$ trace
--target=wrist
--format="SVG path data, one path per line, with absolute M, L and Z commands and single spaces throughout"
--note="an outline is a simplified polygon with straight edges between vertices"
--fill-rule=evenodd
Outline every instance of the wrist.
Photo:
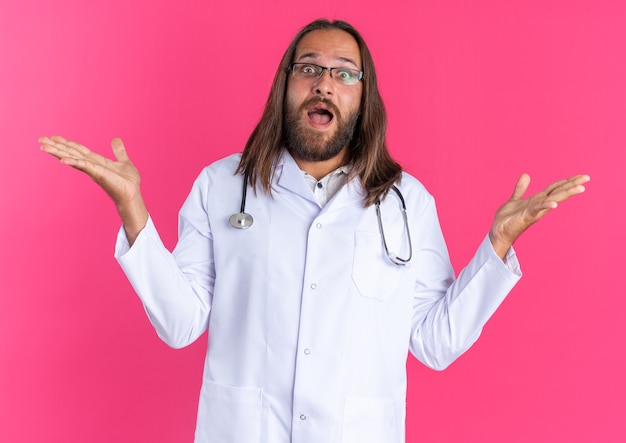
M 124 204 L 117 207 L 130 246 L 132 246 L 137 237 L 146 225 L 148 220 L 148 211 L 140 194 L 139 197 L 130 202 Z
M 503 260 L 506 256 L 508 252 L 512 245 L 512 242 L 503 239 L 491 230 L 489 233 L 489 238 L 495 253 Z

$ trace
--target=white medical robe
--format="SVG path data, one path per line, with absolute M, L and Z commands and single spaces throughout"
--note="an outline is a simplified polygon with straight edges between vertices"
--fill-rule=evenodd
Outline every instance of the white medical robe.
M 384 251 L 374 206 L 363 208 L 364 192 L 358 180 L 348 181 L 322 209 L 293 159 L 286 153 L 276 167 L 271 196 L 249 189 L 245 210 L 255 218 L 252 227 L 242 231 L 229 225 L 229 217 L 241 207 L 242 176 L 234 174 L 241 155 L 232 155 L 202 170 L 180 212 L 179 241 L 172 255 L 163 247 L 151 219 L 130 249 L 121 229 L 115 255 L 141 299 L 158 335 L 173 348 L 189 345 L 208 329 L 209 337 L 197 418 L 196 443 L 399 443 L 404 441 L 407 352 L 434 369 L 444 369 L 477 339 L 483 326 L 521 276 L 513 251 L 507 257 L 506 264 L 495 254 L 487 237 L 470 263 L 455 280 L 437 216 L 433 198 L 416 179 L 405 173 L 399 186 L 406 202 L 414 257 L 408 266 L 393 265 Z M 398 199 L 392 191 L 380 206 L 387 245 L 400 257 L 408 256 L 408 240 Z

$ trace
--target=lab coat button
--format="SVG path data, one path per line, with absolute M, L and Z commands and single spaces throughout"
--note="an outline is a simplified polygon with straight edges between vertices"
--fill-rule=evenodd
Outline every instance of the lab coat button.
M 306 416 L 303 414 L 301 414 L 300 417 L 301 420 L 306 420 Z
M 322 224 L 321 223 L 317 223 L 316 226 L 319 230 L 320 229 L 322 228 Z
M 311 352 L 311 350 L 307 348 L 305 349 L 304 350 L 304 354 L 309 355 Z
M 315 290 L 317 287 L 318 286 L 314 283 L 313 282 L 310 286 L 311 289 Z

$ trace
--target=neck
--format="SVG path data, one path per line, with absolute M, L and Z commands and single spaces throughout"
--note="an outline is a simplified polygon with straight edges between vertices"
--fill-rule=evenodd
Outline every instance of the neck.
M 303 171 L 314 177 L 317 181 L 338 168 L 346 164 L 347 160 L 347 148 L 344 148 L 339 154 L 329 160 L 319 161 L 313 161 L 305 160 L 291 153 L 291 154 L 299 168 Z

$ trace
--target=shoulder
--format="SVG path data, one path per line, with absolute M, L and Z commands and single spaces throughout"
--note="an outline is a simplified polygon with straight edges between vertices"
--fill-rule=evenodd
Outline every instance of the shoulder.
M 397 186 L 403 194 L 405 193 L 409 196 L 416 198 L 432 199 L 433 198 L 422 182 L 407 172 L 403 172 L 401 178 L 401 182 Z
M 234 175 L 239 164 L 241 157 L 241 153 L 236 153 L 215 161 L 209 165 L 204 167 L 200 175 L 215 176 L 230 175 Z
M 241 157 L 241 153 L 233 154 L 218 160 L 204 167 L 198 176 L 195 181 L 195 185 L 205 185 L 216 183 L 223 183 L 228 182 L 236 177 L 236 171 Z
M 422 182 L 410 174 L 403 171 L 400 183 L 396 185 L 404 200 L 407 208 L 411 208 L 410 211 L 414 213 L 422 213 L 434 209 L 435 205 L 435 200 Z
M 238 175 L 236 171 L 242 154 L 236 153 L 218 160 L 204 167 L 194 181 L 192 189 L 197 190 L 204 194 L 208 189 L 224 189 L 232 185 Z
M 234 154 L 218 160 L 204 167 L 193 183 L 188 199 L 207 208 L 211 201 L 218 201 L 236 198 L 236 194 L 241 192 L 241 176 L 236 173 L 237 168 L 241 154 Z

